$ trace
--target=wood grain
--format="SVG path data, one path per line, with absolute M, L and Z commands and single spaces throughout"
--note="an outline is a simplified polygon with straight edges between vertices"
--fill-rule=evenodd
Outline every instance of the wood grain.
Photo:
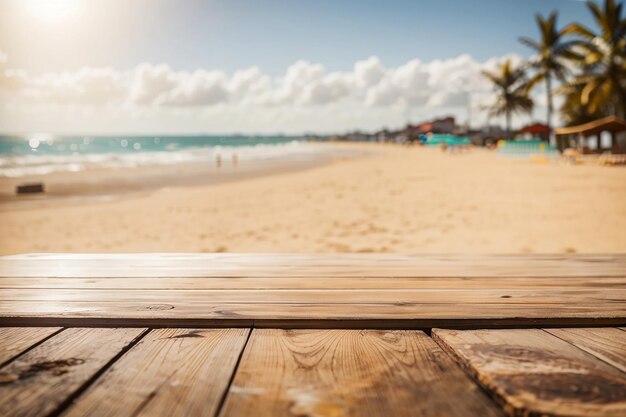
M 57 302 L 7 301 L 0 303 L 0 321 L 6 325 L 116 326 L 144 326 L 211 327 L 218 326 L 243 327 L 258 326 L 267 327 L 276 326 L 286 328 L 291 326 L 341 328 L 345 326 L 367 328 L 375 320 L 383 328 L 409 328 L 481 326 L 489 327 L 511 325 L 525 326 L 622 325 L 626 323 L 626 308 L 620 305 L 605 305 L 596 302 L 589 304 L 527 304 L 523 305 L 491 304 L 405 304 L 401 303 L 375 304 L 328 304 L 312 302 L 305 304 L 217 304 L 206 302 L 179 302 L 173 298 L 167 303 L 141 302 Z
M 248 335 L 249 329 L 158 329 L 152 331 L 118 361 L 87 391 L 76 401 L 64 416 L 69 417 L 88 416 L 92 417 L 119 416 L 130 416 L 137 417 L 214 416 L 220 404 Z
M 93 329 L 76 328 L 64 330 L 0 369 L 0 414 L 4 417 L 29 417 L 44 416 L 54 411 L 67 399 L 143 332 L 143 329 Z
M 207 290 L 232 289 L 253 290 L 276 289 L 398 289 L 473 289 L 489 288 L 510 289 L 558 288 L 562 290 L 571 289 L 600 288 L 626 289 L 626 279 L 618 277 L 446 277 L 344 277 L 330 276 L 308 277 L 277 277 L 114 277 L 97 278 L 85 277 L 67 277 L 63 278 L 47 277 L 0 277 L 0 289 L 135 289 L 158 290 L 193 290 L 200 289 Z
M 0 257 L 0 276 L 7 277 L 209 277 L 303 277 L 320 276 L 359 277 L 363 276 L 378 277 L 394 276 L 399 277 L 503 277 L 507 276 L 526 277 L 542 276 L 547 277 L 624 277 L 626 269 L 626 255 L 422 255 L 376 254 L 334 254 L 312 255 L 286 254 L 134 254 L 122 255 L 100 254 L 60 254 L 42 255 L 32 255 Z
M 123 290 L 60 289 L 56 290 L 42 289 L 0 289 L 0 302 L 8 301 L 103 302 L 143 302 L 164 303 L 173 299 L 182 302 L 195 302 L 229 304 L 303 304 L 323 302 L 325 304 L 455 304 L 489 304 L 493 303 L 509 305 L 546 304 L 564 305 L 575 302 L 586 304 L 597 302 L 605 304 L 626 307 L 626 290 L 620 289 L 500 289 L 484 288 L 480 289 L 428 289 L 326 290 L 309 289 L 305 291 L 298 289 L 272 290 Z
M 568 328 L 566 329 L 546 329 L 544 330 L 570 343 L 619 369 L 626 374 L 626 332 L 620 330 L 615 328 Z
M 255 330 L 248 344 L 220 416 L 224 417 L 243 416 L 470 416 L 499 416 L 500 412 L 435 343 L 422 332 L 412 331 L 332 330 Z
M 579 416 L 583 417 L 606 416 L 626 416 L 626 376 L 617 369 L 580 349 L 540 329 L 490 330 L 468 330 L 464 331 L 433 329 L 433 338 L 449 352 L 485 387 L 503 404 L 510 416 Z
M 245 327 L 251 326 L 352 328 L 367 325 L 384 328 L 449 326 L 453 327 L 531 325 L 554 326 L 626 326 L 626 255 L 591 255 L 473 256 L 364 254 L 310 255 L 284 254 L 144 254 L 113 255 L 91 254 L 32 254 L 0 258 L 0 310 L 0 325 L 109 326 Z
M 0 366 L 1 366 L 23 351 L 60 330 L 60 327 L 6 327 L 4 328 L 0 327 Z

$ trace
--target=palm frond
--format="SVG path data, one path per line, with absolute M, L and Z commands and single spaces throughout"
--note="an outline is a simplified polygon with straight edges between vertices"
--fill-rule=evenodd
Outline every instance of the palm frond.
M 607 22 L 603 12 L 598 4 L 594 2 L 587 2 L 587 6 L 595 20 L 597 25 L 601 27 L 605 31 L 607 31 Z M 612 0 L 606 0 L 607 10 L 608 8 L 608 3 Z
M 582 25 L 577 23 L 573 23 L 566 26 L 562 31 L 563 34 L 569 35 L 569 34 L 581 36 L 582 37 L 591 40 L 597 36 L 589 29 Z
M 526 113 L 531 111 L 533 104 L 528 92 L 525 66 L 513 67 L 511 60 L 506 60 L 500 66 L 496 73 L 487 71 L 483 71 L 484 76 L 488 78 L 497 88 L 497 93 L 496 102 L 488 108 L 491 116 L 509 115 L 513 113 Z
M 540 44 L 534 40 L 530 38 L 526 37 L 520 37 L 519 39 L 520 43 L 521 43 L 533 49 L 538 52 L 542 49 Z
M 542 81 L 545 79 L 546 75 L 545 73 L 538 72 L 525 83 L 524 88 L 525 92 L 528 94 Z

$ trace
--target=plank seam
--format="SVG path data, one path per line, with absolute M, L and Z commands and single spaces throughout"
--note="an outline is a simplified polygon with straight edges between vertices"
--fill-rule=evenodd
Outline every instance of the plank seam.
M 57 417 L 66 411 L 78 397 L 79 397 L 94 383 L 106 372 L 110 369 L 112 365 L 131 349 L 153 329 L 147 328 L 125 346 L 102 367 L 97 371 L 78 388 L 64 399 L 55 410 L 50 413 L 47 417 Z
M 497 392 L 493 391 L 484 383 L 480 379 L 477 371 L 471 364 L 471 363 L 463 358 L 450 346 L 433 331 L 434 329 L 448 330 L 440 328 L 432 328 L 430 337 L 450 358 L 470 379 L 498 408 L 502 410 L 505 415 L 516 416 L 516 412 L 510 412 L 507 408 L 508 405 L 505 398 L 502 398 Z M 523 414 L 530 416 L 536 415 L 530 410 L 526 410 L 530 414 Z
M 36 342 L 2 363 L 0 363 L 0 368 L 2 368 L 30 351 L 43 343 L 53 337 L 65 330 L 67 328 L 61 326 L 61 328 L 40 340 L 40 341 Z M 50 327 L 56 327 L 55 325 Z
M 245 351 L 247 347 L 252 334 L 255 327 L 248 328 L 248 333 L 245 341 L 242 347 L 225 390 L 218 403 L 214 416 L 220 416 L 224 405 L 228 396 L 231 387 L 234 380 L 236 376 L 241 362 Z
M 598 360 L 619 371 L 623 372 L 613 364 L 607 361 L 606 359 L 599 356 L 592 349 L 588 350 L 581 347 L 568 340 L 561 337 L 543 328 L 539 330 L 541 330 L 549 335 L 565 342 L 570 345 L 577 350 L 581 351 L 585 354 L 590 356 L 597 360 Z M 614 327 L 618 329 L 620 327 Z
M 142 275 L 138 276 L 130 275 L 106 275 L 102 274 L 88 275 L 54 275 L 52 276 L 44 274 L 13 274 L 5 273 L 0 271 L 0 278 L 48 278 L 71 279 L 156 279 L 166 278 L 183 279 L 211 279 L 215 278 L 219 279 L 230 278 L 239 279 L 256 278 L 290 279 L 297 278 L 301 279 L 310 278 L 330 279 L 344 278 L 367 279 L 385 278 L 398 279 L 417 279 L 422 278 L 431 279 L 435 278 L 450 279 L 472 279 L 477 278 L 494 280 L 512 278 L 516 279 L 521 278 L 537 279 L 584 278 L 624 278 L 623 273 L 619 272 L 612 274 L 602 273 L 573 275 L 575 274 L 541 275 L 534 274 L 530 275 L 525 275 L 520 273 L 504 275 L 472 275 L 454 274 L 438 275 L 434 274 L 422 275 L 356 275 L 330 275 L 320 272 L 320 275 L 297 275 L 293 274 L 285 275 L 279 275 L 270 273 L 263 275 L 153 275 Z
M 49 318 L 19 316 L 6 318 L 0 327 L 42 327 L 129 328 L 188 328 L 192 327 L 205 328 L 254 328 L 311 329 L 345 329 L 366 328 L 371 329 L 422 330 L 428 328 L 441 328 L 462 330 L 477 329 L 545 328 L 622 327 L 626 324 L 626 317 L 599 317 L 586 318 L 574 317 L 526 318 L 522 317 L 504 318 L 475 318 L 470 319 L 458 318 L 368 318 L 364 319 L 352 318 L 326 319 L 269 319 L 235 318 L 228 319 L 212 318 L 208 319 L 180 318 L 148 318 L 130 319 L 126 317 L 119 318 L 91 317 L 55 317 Z

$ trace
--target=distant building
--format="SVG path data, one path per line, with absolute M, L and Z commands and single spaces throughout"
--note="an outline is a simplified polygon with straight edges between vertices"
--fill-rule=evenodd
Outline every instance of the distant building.
M 454 117 L 446 117 L 415 125 L 408 124 L 403 128 L 396 130 L 383 129 L 374 133 L 366 133 L 359 131 L 349 132 L 345 134 L 333 136 L 330 140 L 339 141 L 366 141 L 381 142 L 402 144 L 416 142 L 422 133 L 453 134 L 460 128 L 456 126 Z
M 518 129 L 517 136 L 522 136 L 522 139 L 531 139 L 538 138 L 542 140 L 547 142 L 549 141 L 550 129 L 547 125 L 540 123 L 534 123 L 525 126 L 519 130 Z
M 364 142 L 375 141 L 377 140 L 376 136 L 368 133 L 364 133 L 359 131 L 355 131 L 357 132 L 352 132 L 345 135 L 347 141 L 360 142 Z
M 406 139 L 404 141 L 413 142 L 419 139 L 419 135 L 422 133 L 420 129 L 420 125 L 415 125 L 407 124 L 407 125 L 404 130 L 401 131 L 402 136 Z
M 471 132 L 469 135 L 472 143 L 477 146 L 486 146 L 495 145 L 497 142 L 499 140 L 506 137 L 506 131 L 501 127 L 497 125 L 489 125 L 484 127 L 479 131 Z
M 375 137 L 377 142 L 392 142 L 395 136 L 394 133 L 386 129 L 384 129 L 374 134 Z
M 595 152 L 600 153 L 608 150 L 604 148 L 602 137 L 608 136 L 610 143 L 610 152 L 614 154 L 626 153 L 626 149 L 620 140 L 626 133 L 626 120 L 620 118 L 615 116 L 609 116 L 579 125 L 561 128 L 554 130 L 557 137 L 557 146 L 561 151 L 568 147 L 578 147 L 583 148 L 584 152 L 592 152 L 588 142 L 591 139 L 595 144 Z
M 441 134 L 453 134 L 456 128 L 455 118 L 450 116 L 451 117 L 447 117 L 423 123 L 417 126 L 420 133 L 427 133 L 429 132 Z

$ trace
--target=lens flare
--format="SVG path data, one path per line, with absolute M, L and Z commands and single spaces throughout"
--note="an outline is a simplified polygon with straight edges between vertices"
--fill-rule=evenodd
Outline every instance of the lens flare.
M 22 0 L 21 3 L 29 15 L 39 20 L 53 22 L 66 20 L 76 16 L 80 10 L 81 6 L 81 0 Z

